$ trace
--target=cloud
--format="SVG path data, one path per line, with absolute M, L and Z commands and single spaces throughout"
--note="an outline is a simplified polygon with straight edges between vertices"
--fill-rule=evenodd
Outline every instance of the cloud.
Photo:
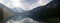
M 47 4 L 53 0 L 40 0 L 40 3 L 38 3 L 42 6 L 46 5 Z
M 7 1 L 6 0 L 3 0 L 3 3 L 5 1 L 5 3 L 10 3 L 6 5 L 10 6 L 12 9 L 13 7 L 19 7 L 22 8 L 23 10 L 26 10 L 26 11 L 31 10 L 39 6 L 43 6 L 49 3 L 49 2 L 51 2 L 52 0 L 7 0 Z M 7 2 L 8 1 L 8 2 Z
M 39 6 L 43 6 L 47 4 L 53 0 L 21 0 L 20 2 L 22 6 L 22 9 L 27 10 L 31 10 Z
M 22 3 L 31 5 L 35 3 L 39 2 L 39 0 L 21 0 Z

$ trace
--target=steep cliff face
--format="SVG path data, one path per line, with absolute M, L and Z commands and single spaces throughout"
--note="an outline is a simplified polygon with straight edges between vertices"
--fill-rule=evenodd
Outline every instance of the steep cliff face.
M 4 16 L 9 16 L 14 14 L 14 12 L 6 6 L 2 4 L 0 4 L 0 7 L 2 7 L 4 14 Z
M 7 18 L 15 14 L 11 9 L 9 9 L 8 7 L 0 3 L 0 6 L 1 8 L 0 9 L 1 14 L 0 15 L 1 15 L 1 17 L 3 16 L 4 18 L 3 20 L 5 21 Z M 2 12 L 3 11 L 3 12 Z M 3 13 L 3 14 L 2 13 Z M 1 14 L 2 14 L 2 15 Z
M 0 23 L 2 23 L 3 17 L 3 10 L 0 6 Z
M 14 12 L 10 9 L 6 7 L 6 9 L 4 6 L 3 10 L 4 12 L 4 16 L 9 16 L 14 15 Z

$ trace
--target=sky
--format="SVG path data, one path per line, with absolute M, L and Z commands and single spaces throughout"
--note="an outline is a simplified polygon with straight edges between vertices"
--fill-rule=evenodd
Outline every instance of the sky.
M 6 5 L 7 6 L 12 9 L 12 8 L 17 7 L 19 7 L 23 9 L 24 10 L 30 10 L 35 8 L 39 6 L 43 6 L 52 1 L 53 0 L 0 0 L 0 3 L 2 3 Z

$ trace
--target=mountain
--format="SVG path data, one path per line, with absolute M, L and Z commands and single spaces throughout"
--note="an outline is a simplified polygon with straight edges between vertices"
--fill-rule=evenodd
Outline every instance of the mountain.
M 3 22 L 9 17 L 15 14 L 13 10 L 12 10 L 6 6 L 4 4 L 0 3 L 0 8 L 1 6 L 3 13 L 3 18 L 4 16 L 3 20 L 5 20 Z
M 55 18 L 53 19 L 60 18 L 60 2 L 59 4 L 60 1 L 58 0 L 54 0 L 52 1 L 46 5 L 41 7 L 42 6 L 40 6 L 36 8 L 29 12 L 35 14 L 31 16 L 30 17 L 37 21 L 44 21 L 48 21 L 50 19 Z M 32 12 L 33 11 L 35 12 Z M 52 21 L 53 21 L 53 20 L 52 19 Z M 47 19 L 48 19 L 48 20 L 47 20 Z
M 4 12 L 5 13 L 3 14 L 8 16 L 9 15 L 13 15 L 14 13 L 15 12 L 3 4 L 0 3 L 0 7 L 2 7 Z
M 12 9 L 13 11 L 18 13 L 19 11 L 20 13 L 24 12 L 24 10 L 20 8 L 16 7 Z
M 4 22 L 2 21 L 4 17 L 3 8 L 0 7 L 0 23 Z

